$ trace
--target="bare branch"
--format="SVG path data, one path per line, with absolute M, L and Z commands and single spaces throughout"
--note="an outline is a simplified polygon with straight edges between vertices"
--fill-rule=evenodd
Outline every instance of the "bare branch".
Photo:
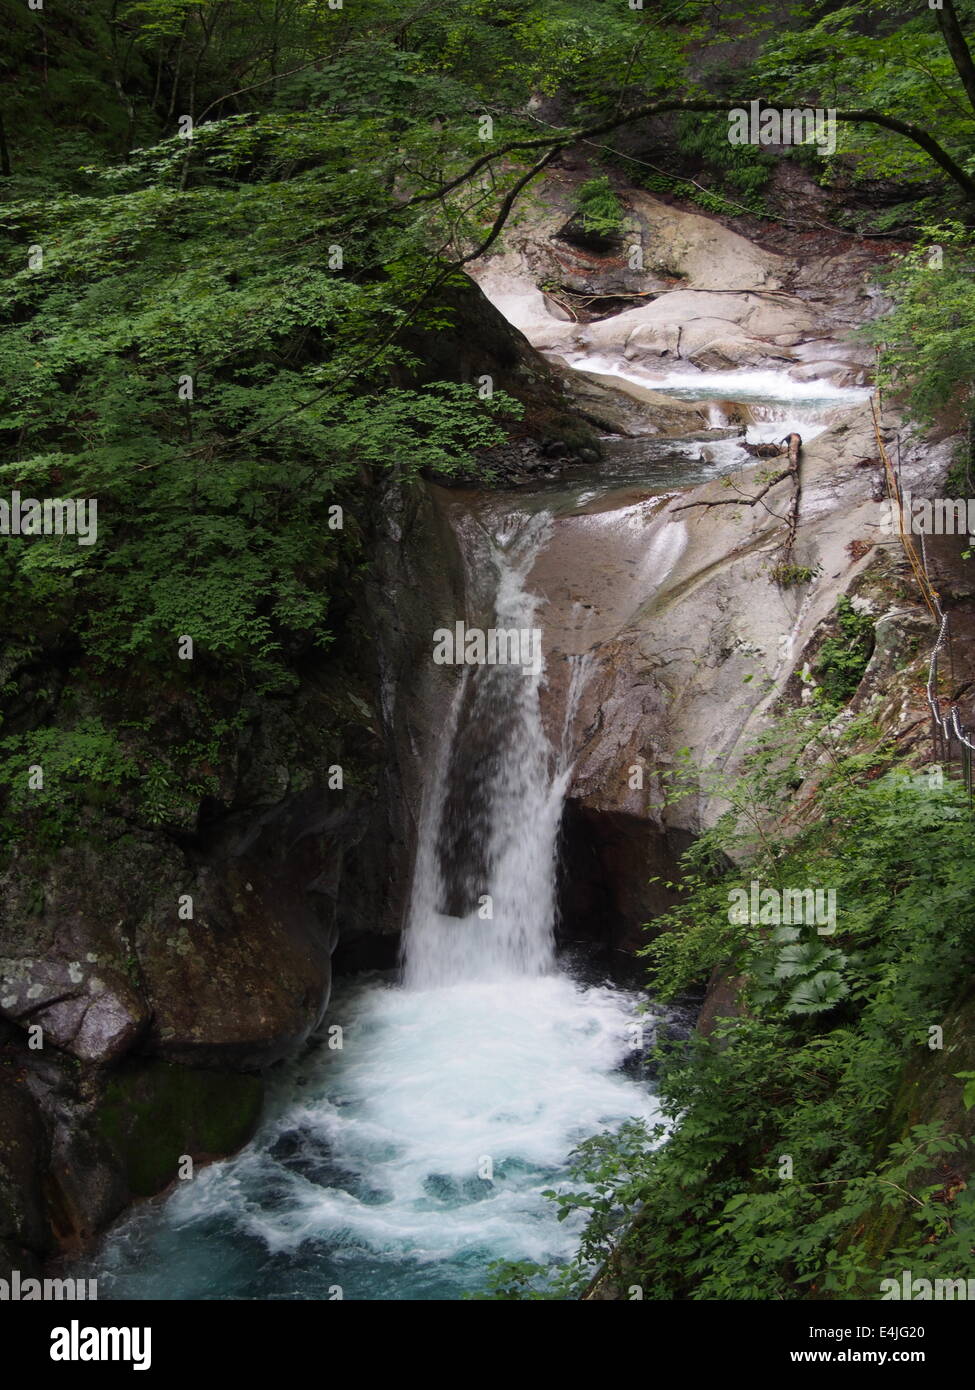
M 675 99 L 652 102 L 593 125 L 576 130 L 562 130 L 551 135 L 511 141 L 496 150 L 478 157 L 467 168 L 436 191 L 419 194 L 405 201 L 394 211 L 403 212 L 419 204 L 440 199 L 472 179 L 482 168 L 512 153 L 549 149 L 556 153 L 561 149 L 654 116 L 677 111 L 719 113 L 748 108 L 748 102 L 743 99 Z M 924 150 L 964 192 L 967 199 L 975 203 L 975 181 L 925 129 L 911 122 L 871 109 L 851 109 L 833 111 L 836 121 L 853 124 L 874 124 L 904 136 Z M 769 104 L 762 109 L 782 111 L 783 106 Z

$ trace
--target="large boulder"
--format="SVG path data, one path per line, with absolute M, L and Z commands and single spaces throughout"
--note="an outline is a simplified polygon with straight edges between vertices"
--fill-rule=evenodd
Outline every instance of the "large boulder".
M 321 1021 L 329 998 L 331 939 L 323 933 L 305 899 L 304 883 L 275 878 L 242 860 L 202 866 L 192 883 L 177 878 L 158 895 L 154 908 L 140 921 L 136 934 L 136 948 L 151 1016 L 147 1050 L 163 1058 L 200 1066 L 264 1067 L 300 1048 Z M 193 919 L 180 919 L 176 908 L 179 894 L 193 895 Z
M 112 846 L 102 841 L 64 847 L 40 867 L 29 862 L 25 854 L 16 853 L 0 882 L 4 926 L 0 944 L 0 1013 L 24 1026 L 40 1025 L 45 1041 L 85 1061 L 110 1061 L 135 1045 L 148 1022 L 148 1012 L 130 939 L 147 888 L 159 870 L 160 850 L 145 841 L 121 835 Z

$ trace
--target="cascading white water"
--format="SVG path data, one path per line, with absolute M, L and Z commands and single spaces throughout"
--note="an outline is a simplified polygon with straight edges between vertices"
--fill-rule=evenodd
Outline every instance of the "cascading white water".
M 620 379 L 680 399 L 701 404 L 708 412 L 709 428 L 719 428 L 728 422 L 717 402 L 730 401 L 748 405 L 752 419 L 748 433 L 751 442 L 770 441 L 796 429 L 808 444 L 853 406 L 869 399 L 868 388 L 837 385 L 825 379 L 799 381 L 780 370 L 752 369 L 707 372 L 688 367 L 683 370 L 655 371 L 613 355 L 596 356 L 578 352 L 566 354 L 565 360 L 574 368 Z
M 552 968 L 554 956 L 556 842 L 568 772 L 563 749 L 553 750 L 544 733 L 539 703 L 545 664 L 539 662 L 529 667 L 507 664 L 466 667 L 449 724 L 451 735 L 448 757 L 443 756 L 422 825 L 405 946 L 405 983 L 412 988 L 443 986 L 460 981 L 539 976 Z M 526 576 L 547 533 L 549 517 L 541 513 L 505 548 L 491 544 L 491 560 L 498 575 L 494 627 L 522 632 L 536 630 L 538 599 L 526 589 Z M 473 906 L 462 916 L 446 914 L 440 907 L 450 892 L 445 880 L 442 847 L 445 813 L 458 819 L 448 827 L 455 847 L 452 865 L 453 891 Z M 452 760 L 465 758 L 465 720 L 483 753 L 476 765 L 480 776 L 471 778 L 471 760 L 458 770 Z M 465 779 L 459 796 L 450 801 L 447 792 L 451 775 Z

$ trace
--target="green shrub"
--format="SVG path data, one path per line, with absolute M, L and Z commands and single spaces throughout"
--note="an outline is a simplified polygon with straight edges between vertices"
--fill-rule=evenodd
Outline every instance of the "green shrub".
M 872 618 L 867 614 L 858 612 L 846 596 L 840 596 L 836 608 L 838 635 L 826 639 L 821 645 L 813 671 L 818 680 L 815 698 L 818 704 L 825 708 L 837 709 L 847 702 L 857 690 L 871 655 L 874 643 L 874 627 Z
M 576 215 L 585 231 L 601 236 L 612 236 L 621 231 L 624 225 L 624 211 L 610 184 L 608 176 L 602 176 L 588 181 L 579 189 Z

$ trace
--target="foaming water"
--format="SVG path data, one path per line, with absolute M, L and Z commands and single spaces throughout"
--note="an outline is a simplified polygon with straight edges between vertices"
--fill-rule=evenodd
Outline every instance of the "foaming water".
M 544 668 L 483 667 L 466 671 L 450 713 L 422 819 L 402 985 L 374 978 L 345 987 L 332 1002 L 328 1022 L 341 1027 L 341 1049 L 322 1047 L 283 1073 L 258 1139 L 236 1158 L 206 1168 L 167 1199 L 129 1215 L 87 1267 L 105 1298 L 454 1299 L 485 1287 L 488 1267 L 496 1259 L 565 1260 L 575 1250 L 580 1218 L 560 1222 L 544 1190 L 567 1186 L 566 1157 L 580 1140 L 634 1116 L 651 1122 L 658 1116 L 651 1092 L 620 1069 L 632 1047 L 637 997 L 607 985 L 582 985 L 557 969 L 554 954 L 556 848 L 562 801 L 570 769 L 572 713 L 589 671 L 583 657 L 574 664 L 559 747 L 546 740 L 538 707 Z M 473 547 L 473 562 L 494 572 L 496 625 L 533 627 L 539 604 L 525 580 L 551 521 L 545 514 L 507 520 Z
M 92 1269 L 102 1298 L 321 1298 L 388 1299 L 453 1299 L 484 1286 L 486 1266 L 497 1258 L 561 1261 L 573 1251 L 579 1223 L 559 1223 L 543 1189 L 564 1184 L 565 1157 L 576 1141 L 630 1117 L 655 1118 L 652 1095 L 617 1070 L 629 1049 L 633 999 L 609 987 L 582 987 L 561 973 L 506 983 L 467 983 L 427 990 L 405 990 L 372 982 L 349 987 L 329 1015 L 345 1029 L 342 1052 L 319 1051 L 288 1074 L 258 1140 L 235 1159 L 204 1169 L 164 1204 L 144 1208 L 115 1231 Z
M 693 370 L 656 372 L 618 357 L 569 354 L 565 359 L 575 369 L 608 375 L 679 399 L 707 405 L 709 427 L 718 428 L 734 422 L 720 403 L 739 403 L 747 407 L 751 419 L 747 432 L 750 442 L 770 442 L 795 429 L 809 443 L 854 406 L 868 400 L 870 393 L 866 388 L 838 386 L 826 379 L 798 381 L 785 372 L 765 369 L 706 372 Z M 721 463 L 727 465 L 735 446 L 722 452 Z
M 681 371 L 655 372 L 618 357 L 567 353 L 565 360 L 577 370 L 613 375 L 651 389 L 691 399 L 779 400 L 814 405 L 825 403 L 848 406 L 869 399 L 870 392 L 867 388 L 838 386 L 826 379 L 807 381 L 796 380 L 785 371 L 768 370 L 737 370 L 710 372 L 689 370 Z

